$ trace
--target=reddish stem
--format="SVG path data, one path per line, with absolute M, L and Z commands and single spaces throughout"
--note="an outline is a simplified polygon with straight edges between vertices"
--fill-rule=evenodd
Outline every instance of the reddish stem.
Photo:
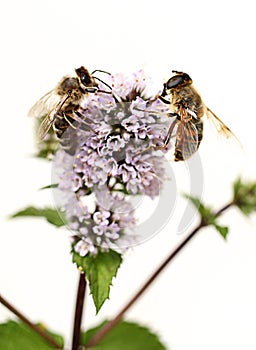
M 77 295 L 74 322 L 73 333 L 72 350 L 78 350 L 80 344 L 81 328 L 83 310 L 86 287 L 86 280 L 85 275 L 84 273 L 80 273 Z
M 48 344 L 52 345 L 56 349 L 63 349 L 63 347 L 46 331 L 40 326 L 33 323 L 25 316 L 12 305 L 4 298 L 0 295 L 0 303 L 1 303 L 14 314 L 30 328 L 38 334 L 44 339 L 46 340 Z
M 116 316 L 102 327 L 87 344 L 87 348 L 94 346 L 100 342 L 111 330 L 114 327 L 121 321 L 124 315 L 127 311 L 139 298 L 148 288 L 163 270 L 176 256 L 184 247 L 196 234 L 200 229 L 208 225 L 202 219 L 199 225 L 179 244 L 170 254 L 167 258 L 157 269 L 145 283 L 141 288 L 131 299 L 121 310 Z M 231 202 L 225 206 L 215 213 L 215 217 L 217 217 L 229 208 L 235 203 Z
M 171 253 L 167 258 L 157 269 L 145 283 L 141 288 L 132 298 L 121 310 L 114 318 L 104 325 L 88 343 L 87 346 L 88 348 L 94 346 L 100 342 L 112 328 L 118 324 L 122 319 L 127 310 L 133 305 L 146 290 L 152 283 L 156 278 L 162 271 L 175 257 L 182 249 L 195 235 L 195 234 L 205 225 L 201 224 L 195 228 L 183 241 L 183 242 L 178 245 Z

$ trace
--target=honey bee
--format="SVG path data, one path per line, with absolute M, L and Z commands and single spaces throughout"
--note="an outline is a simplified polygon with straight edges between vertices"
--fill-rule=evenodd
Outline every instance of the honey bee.
M 29 116 L 44 117 L 44 118 L 39 128 L 38 135 L 39 140 L 42 141 L 45 137 L 52 126 L 55 133 L 62 147 L 70 154 L 74 154 L 76 143 L 75 145 L 76 134 L 75 129 L 79 128 L 87 130 L 91 129 L 90 123 L 86 122 L 79 112 L 79 106 L 84 97 L 90 93 L 100 92 L 109 93 L 112 92 L 99 90 L 98 85 L 95 80 L 99 80 L 111 89 L 111 87 L 100 79 L 93 76 L 96 71 L 98 71 L 110 74 L 110 73 L 100 70 L 96 70 L 91 73 L 85 68 L 83 66 L 75 70 L 77 76 L 66 76 L 62 78 L 55 88 L 42 97 L 29 111 Z M 66 132 L 69 127 L 69 133 Z
M 234 136 L 230 129 L 204 104 L 200 95 L 193 86 L 193 82 L 189 75 L 185 73 L 177 71 L 172 71 L 175 75 L 166 82 L 162 94 L 158 98 L 163 102 L 170 105 L 170 113 L 167 113 L 174 119 L 169 128 L 162 146 L 156 146 L 156 148 L 161 149 L 166 148 L 174 136 L 175 138 L 175 142 L 174 161 L 181 161 L 189 159 L 198 149 L 203 137 L 203 117 L 205 115 L 212 120 L 218 132 L 222 133 L 227 137 Z

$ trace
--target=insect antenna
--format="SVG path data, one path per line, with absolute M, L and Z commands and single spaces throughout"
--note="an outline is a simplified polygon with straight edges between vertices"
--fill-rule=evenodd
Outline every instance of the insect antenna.
M 98 89 L 97 92 L 105 93 L 108 94 L 112 94 L 113 97 L 116 103 L 121 103 L 121 101 L 119 97 L 117 96 L 112 92 L 112 87 L 108 84 L 99 78 L 94 76 L 93 77 L 93 78 L 99 81 L 110 89 L 111 91 L 107 91 Z M 96 71 L 105 73 L 111 75 L 110 73 L 104 71 L 98 70 L 93 71 L 96 72 Z
M 93 77 L 95 79 L 99 81 L 106 86 L 111 90 L 113 89 L 105 82 L 99 78 L 94 76 L 93 75 L 94 73 L 98 72 L 108 74 L 106 75 L 111 75 L 111 73 L 103 70 L 97 69 L 92 72 L 91 73 L 91 74 Z
M 91 73 L 92 75 L 97 72 L 105 73 L 106 74 L 110 75 L 112 74 L 108 72 L 103 70 L 95 69 L 97 70 L 95 70 L 92 72 Z
M 106 86 L 111 90 L 112 90 L 111 86 L 102 80 L 100 78 L 96 77 L 93 76 L 93 78 L 99 81 Z M 99 91 L 102 92 L 104 91 Z M 108 93 L 110 92 L 105 92 Z

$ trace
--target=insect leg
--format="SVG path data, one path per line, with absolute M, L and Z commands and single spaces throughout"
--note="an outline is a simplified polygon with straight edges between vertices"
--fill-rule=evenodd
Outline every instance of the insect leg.
M 78 129 L 69 121 L 68 116 L 65 115 L 65 113 L 62 113 L 63 117 L 66 121 L 73 129 Z
M 177 135 L 172 135 L 174 128 L 176 125 L 178 121 L 176 118 L 172 123 L 169 128 L 166 136 L 162 145 L 158 146 L 159 145 L 154 145 L 154 144 L 149 146 L 145 149 L 143 151 L 139 152 L 134 156 L 136 156 L 140 154 L 142 154 L 153 148 L 153 149 L 157 150 L 161 150 L 166 148 L 167 147 L 169 143 L 171 138 L 176 136 Z
M 159 149 L 157 150 L 163 149 L 167 147 L 169 143 L 171 138 L 172 138 L 172 134 L 175 126 L 176 126 L 177 122 L 177 119 L 175 119 L 171 124 L 169 128 L 165 138 L 163 144 L 159 146 L 155 145 L 152 145 L 152 147 L 156 148 L 154 149 Z
M 171 104 L 171 102 L 165 99 L 163 96 L 159 95 L 158 97 L 163 103 L 167 104 Z
M 82 117 L 80 113 L 76 111 L 75 111 L 71 114 L 73 115 L 69 114 L 62 113 L 62 116 L 63 118 L 69 125 L 73 130 L 78 130 L 84 132 L 92 131 L 94 134 L 95 132 L 89 123 L 85 122 L 81 117 Z M 78 123 L 74 125 L 74 123 L 75 122 L 77 122 Z M 73 134 L 73 138 L 75 135 L 76 134 Z M 94 122 L 90 120 L 92 123 Z M 74 122 L 73 123 L 72 120 L 74 121 Z
M 145 110 L 134 107 L 134 110 L 141 111 L 141 112 L 145 112 L 153 114 L 161 115 L 165 115 L 169 117 L 174 117 L 179 119 L 179 115 L 177 113 L 169 112 L 163 112 L 150 110 L 144 109 Z
M 59 102 L 55 108 L 54 115 L 55 116 L 59 113 L 62 107 L 67 100 L 71 96 L 72 92 L 70 89 L 64 98 Z
M 91 128 L 90 124 L 92 124 L 95 124 L 95 122 L 91 119 L 87 117 L 86 118 L 90 123 L 89 125 L 89 123 L 86 122 L 83 118 L 82 114 L 80 112 L 76 111 L 75 112 L 76 118 L 73 118 L 77 121 L 80 122 L 88 127 L 93 131 L 95 131 Z

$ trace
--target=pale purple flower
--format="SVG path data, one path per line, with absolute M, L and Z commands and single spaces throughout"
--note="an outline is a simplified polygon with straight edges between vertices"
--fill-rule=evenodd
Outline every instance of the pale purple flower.
M 76 233 L 73 238 L 73 244 L 74 250 L 84 257 L 88 253 L 93 253 L 97 250 L 99 246 L 103 249 L 106 249 L 115 247 L 119 247 L 118 240 L 124 237 L 125 233 L 123 232 L 126 230 L 134 229 L 135 225 L 134 211 L 130 203 L 126 200 L 125 196 L 118 193 L 106 192 L 109 190 L 104 186 L 97 190 L 97 205 L 95 211 L 87 214 L 81 221 L 80 218 L 73 215 L 68 218 L 71 223 L 71 227 L 75 228 Z M 107 200 L 107 207 L 105 207 L 105 203 Z
M 113 135 L 115 136 L 110 136 L 107 138 L 106 147 L 107 151 L 111 153 L 112 152 L 117 152 L 121 149 L 125 147 L 125 140 L 119 135 Z
M 133 81 L 127 77 L 126 77 L 121 73 L 120 73 L 113 75 L 111 78 L 111 85 L 114 96 L 115 95 L 121 98 L 121 99 L 125 100 L 128 94 L 129 94 L 133 87 Z
M 88 253 L 92 254 L 96 254 L 98 251 L 97 246 L 96 248 L 93 242 L 92 242 L 90 238 L 82 236 L 81 239 L 74 244 L 74 251 L 78 253 L 79 253 L 79 255 L 83 257 L 87 255 Z
M 129 197 L 135 195 L 146 195 L 153 198 L 159 195 L 164 175 L 164 156 L 162 152 L 156 152 L 153 146 L 164 142 L 165 137 L 170 121 L 168 114 L 168 107 L 154 96 L 146 97 L 146 90 L 149 80 L 144 74 L 142 70 L 130 77 L 126 77 L 122 74 L 117 74 L 109 77 L 107 82 L 112 88 L 112 94 L 105 94 L 100 92 L 86 96 L 79 111 L 82 118 L 92 127 L 85 132 L 77 128 L 79 142 L 74 156 L 67 155 L 64 149 L 56 153 L 56 165 L 62 169 L 58 173 L 59 189 L 65 199 L 63 206 L 70 227 L 74 232 L 73 249 L 82 256 L 97 253 L 99 246 L 102 250 L 123 245 L 136 233 L 136 225 L 134 209 L 129 201 Z M 89 197 L 95 203 L 92 209 L 86 203 Z M 102 84 L 99 89 L 106 91 L 106 87 Z
M 108 211 L 101 211 L 103 212 L 98 211 L 93 214 L 93 219 L 95 223 L 95 224 L 104 226 L 108 226 L 109 222 L 108 218 L 110 217 L 111 213 Z

